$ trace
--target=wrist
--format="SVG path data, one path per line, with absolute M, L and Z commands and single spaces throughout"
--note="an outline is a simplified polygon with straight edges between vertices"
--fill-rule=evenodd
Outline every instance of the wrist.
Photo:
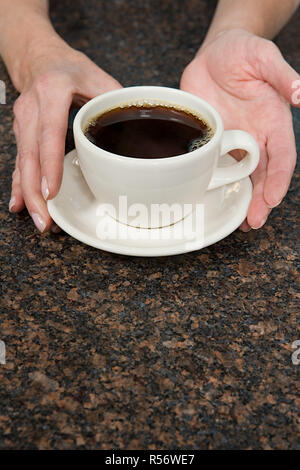
M 31 39 L 26 48 L 26 52 L 23 56 L 18 58 L 19 64 L 15 71 L 15 75 L 11 74 L 12 79 L 14 84 L 19 91 L 23 91 L 29 87 L 36 77 L 47 71 L 55 62 L 55 64 L 59 61 L 64 59 L 72 50 L 70 46 L 54 32 L 54 34 L 51 33 L 47 34 L 43 34 L 43 36 L 38 36 Z
M 253 28 L 247 27 L 234 27 L 233 26 L 226 28 L 226 27 L 218 29 L 219 30 L 209 31 L 208 33 L 200 47 L 197 53 L 197 55 L 201 54 L 206 48 L 208 46 L 216 40 L 218 39 L 225 34 L 231 33 L 246 34 L 258 35 Z
M 64 45 L 68 47 L 66 43 L 57 35 L 48 18 L 38 12 L 30 12 L 26 17 L 26 22 L 20 20 L 17 16 L 12 19 L 11 15 L 7 17 L 7 24 L 3 26 L 0 36 L 0 51 L 14 85 L 20 93 L 23 90 L 27 83 L 32 79 L 38 68 L 42 66 L 55 52 L 55 50 Z
M 227 4 L 220 2 L 215 16 L 207 33 L 202 45 L 205 46 L 212 42 L 227 31 L 241 31 L 263 37 L 266 37 L 266 27 L 264 15 L 255 14 L 255 11 L 249 11 L 244 8 L 233 8 L 229 15 L 228 10 L 223 10 Z M 250 3 L 252 9 L 254 4 Z M 220 7 L 220 11 L 218 11 Z

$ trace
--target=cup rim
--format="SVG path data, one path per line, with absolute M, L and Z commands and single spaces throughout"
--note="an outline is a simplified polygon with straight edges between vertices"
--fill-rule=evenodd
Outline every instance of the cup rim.
M 223 122 L 217 110 L 205 100 L 191 93 L 176 88 L 157 86 L 135 86 L 131 87 L 126 87 L 104 93 L 93 98 L 84 104 L 80 109 L 76 115 L 73 124 L 73 130 L 76 146 L 76 139 L 79 139 L 81 144 L 90 150 L 95 152 L 99 158 L 104 156 L 109 158 L 126 162 L 132 161 L 135 162 L 143 162 L 143 164 L 160 164 L 168 162 L 173 162 L 197 156 L 197 158 L 207 154 L 207 152 L 219 142 L 223 132 Z M 194 101 L 203 106 L 212 114 L 216 124 L 213 137 L 208 142 L 198 149 L 182 154 L 164 158 L 147 158 L 131 157 L 112 153 L 93 144 L 84 134 L 81 121 L 83 116 L 87 109 L 103 99 L 123 92 L 129 90 L 142 89 L 146 92 L 150 92 L 154 89 L 159 89 L 183 96 L 188 94 L 189 98 L 192 96 Z M 168 98 L 164 101 L 168 102 Z

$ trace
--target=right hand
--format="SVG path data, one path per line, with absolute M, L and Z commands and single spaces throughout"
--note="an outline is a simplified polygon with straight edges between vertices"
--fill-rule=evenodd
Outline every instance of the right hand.
M 30 59 L 30 64 L 24 74 L 24 78 L 20 95 L 14 104 L 14 130 L 16 137 L 18 149 L 15 168 L 13 172 L 11 198 L 9 206 L 10 211 L 15 213 L 19 212 L 26 206 L 37 228 L 42 232 L 50 230 L 58 231 L 47 210 L 46 200 L 51 199 L 58 193 L 61 184 L 65 146 L 65 140 L 68 124 L 68 113 L 72 102 L 78 105 L 82 105 L 91 98 L 108 91 L 121 88 L 119 83 L 95 64 L 84 54 L 59 41 L 53 45 L 47 47 Z
M 299 83 L 299 75 L 284 59 L 277 46 L 272 42 L 242 29 L 233 29 L 225 31 L 206 44 L 204 43 L 196 56 L 185 70 L 181 80 L 181 88 L 206 100 L 218 110 L 223 120 L 225 129 L 240 129 L 248 132 L 257 139 L 260 149 L 260 162 L 251 176 L 253 187 L 252 200 L 248 209 L 247 218 L 239 228 L 247 232 L 250 228 L 258 229 L 264 225 L 271 210 L 279 204 L 288 190 L 295 166 L 297 156 L 290 104 L 300 107 L 294 100 L 293 84 Z M 239 156 L 240 152 L 235 151 L 233 156 Z

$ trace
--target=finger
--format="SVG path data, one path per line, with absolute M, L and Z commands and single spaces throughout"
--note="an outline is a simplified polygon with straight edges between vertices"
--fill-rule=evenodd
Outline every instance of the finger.
M 260 146 L 261 148 L 260 153 L 261 153 L 259 165 L 254 172 L 251 177 L 253 184 L 253 190 L 252 199 L 248 211 L 247 218 L 247 222 L 252 229 L 258 229 L 262 227 L 266 221 L 268 216 L 270 212 L 270 209 L 267 205 L 264 199 L 264 186 L 266 178 L 267 163 L 267 159 L 265 146 L 264 144 Z
M 240 149 L 237 149 L 230 151 L 229 154 L 234 157 L 237 161 L 241 161 L 246 155 L 248 153 L 244 150 Z
M 237 161 L 241 161 L 245 156 L 247 152 L 244 150 L 240 149 L 236 149 L 230 152 L 229 152 Z M 247 221 L 247 219 L 245 219 L 239 227 L 239 231 L 240 230 L 243 232 L 249 232 L 251 229 Z
M 55 234 L 56 234 L 60 233 L 62 229 L 55 223 L 53 221 L 52 227 L 51 225 L 50 231 Z
M 68 124 L 68 114 L 72 99 L 72 95 L 64 90 L 57 90 L 55 94 L 55 99 L 47 100 L 43 99 L 40 103 L 40 136 L 39 149 L 41 173 L 41 191 L 45 200 L 54 198 L 59 190 L 61 184 L 63 169 L 63 162 L 65 151 L 65 141 Z
M 11 197 L 9 203 L 9 211 L 13 213 L 19 212 L 23 209 L 25 205 L 22 192 L 20 175 L 19 164 L 19 155 L 18 152 L 15 163 L 15 167 L 14 171 L 12 175 L 12 182 Z M 13 126 L 14 133 L 17 141 L 18 132 L 19 133 L 16 119 L 14 119 Z
M 19 157 L 17 154 L 15 169 L 12 176 L 12 185 L 11 196 L 9 204 L 9 211 L 13 213 L 15 213 L 19 212 L 24 209 L 25 205 L 25 204 L 22 191 L 21 182 L 21 176 L 19 168 Z
M 82 97 L 86 97 L 89 99 L 106 92 L 122 88 L 122 85 L 116 80 L 108 74 L 102 70 L 95 64 L 91 61 L 91 69 L 93 72 L 89 74 L 88 81 L 84 74 L 84 80 L 81 84 L 76 91 L 76 94 Z
M 259 51 L 260 63 L 260 68 L 263 80 L 267 81 L 276 90 L 291 104 L 299 107 L 300 103 L 300 91 L 300 75 L 286 62 L 277 46 L 272 41 L 265 42 L 264 47 L 261 47 Z
M 251 228 L 248 223 L 246 218 L 240 226 L 239 225 L 239 230 L 243 231 L 244 232 L 248 232 L 252 229 Z
M 268 206 L 272 208 L 278 206 L 288 190 L 296 163 L 297 154 L 296 149 L 295 138 L 293 128 L 292 116 L 289 109 L 282 111 L 280 122 L 275 125 L 271 130 L 267 145 L 268 157 L 267 177 L 266 178 L 264 190 L 264 198 Z
M 36 226 L 40 232 L 44 232 L 50 228 L 52 221 L 48 213 L 45 202 L 42 196 L 40 188 L 40 170 L 37 132 L 38 130 L 38 109 L 26 109 L 23 114 L 23 119 L 18 121 L 19 131 L 18 139 L 19 159 L 19 164 L 22 192 L 26 206 Z

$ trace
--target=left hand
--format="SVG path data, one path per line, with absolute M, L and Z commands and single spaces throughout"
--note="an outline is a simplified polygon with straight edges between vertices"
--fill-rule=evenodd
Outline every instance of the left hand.
M 250 228 L 258 229 L 264 224 L 271 210 L 279 204 L 287 192 L 296 162 L 296 149 L 292 117 L 290 109 L 295 91 L 292 87 L 293 82 L 300 79 L 299 75 L 287 63 L 274 43 L 243 30 L 236 29 L 221 33 L 215 40 L 203 46 L 184 72 L 181 79 L 181 89 L 199 96 L 207 101 L 217 109 L 223 120 L 225 129 L 242 129 L 253 135 L 259 143 L 260 151 L 260 162 L 251 177 L 254 186 L 252 200 L 248 210 L 247 218 L 239 228 L 247 232 Z
M 59 190 L 62 181 L 65 144 L 65 139 L 67 130 L 69 109 L 72 102 L 78 105 L 84 104 L 87 100 L 105 92 L 121 88 L 119 83 L 95 64 L 84 54 L 72 48 L 59 38 L 54 38 L 52 44 L 50 38 L 45 46 L 45 41 L 39 41 L 35 49 L 29 47 L 30 55 L 23 59 L 21 93 L 14 105 L 14 112 L 15 116 L 14 127 L 17 142 L 18 152 L 15 169 L 12 180 L 12 189 L 9 210 L 14 213 L 19 212 L 26 206 L 36 226 L 42 233 L 49 230 L 56 232 L 60 229 L 52 221 L 47 209 L 46 201 L 55 197 Z

